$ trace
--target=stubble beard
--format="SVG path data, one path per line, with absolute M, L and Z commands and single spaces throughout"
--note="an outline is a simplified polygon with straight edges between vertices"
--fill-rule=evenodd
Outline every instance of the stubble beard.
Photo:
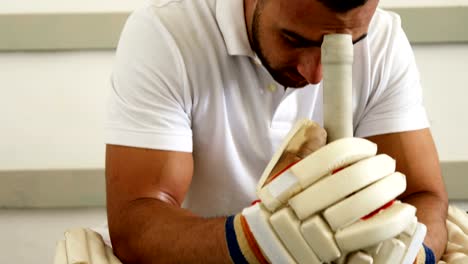
M 276 82 L 282 85 L 286 88 L 300 88 L 305 86 L 309 83 L 305 80 L 296 81 L 289 77 L 287 71 L 273 68 L 268 60 L 265 55 L 265 53 L 261 45 L 260 27 L 261 13 L 261 5 L 260 1 L 255 8 L 253 16 L 252 25 L 252 48 L 262 63 L 262 64 L 267 70 Z

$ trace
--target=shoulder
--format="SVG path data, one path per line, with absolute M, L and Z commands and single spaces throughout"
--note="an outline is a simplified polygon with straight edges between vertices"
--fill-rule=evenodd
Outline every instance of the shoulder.
M 117 51 L 118 58 L 126 57 L 130 60 L 139 60 L 147 63 L 154 67 L 158 65 L 165 68 L 171 68 L 175 67 L 179 73 L 184 74 L 187 66 L 200 59 L 193 57 L 200 56 L 205 52 L 210 44 L 210 39 L 209 35 L 215 35 L 217 30 L 216 24 L 213 20 L 215 5 L 215 0 L 149 0 L 133 12 L 127 20 L 121 35 Z M 208 25 L 214 23 L 210 30 Z
M 377 48 L 382 49 L 386 49 L 390 48 L 389 46 L 397 40 L 399 32 L 402 31 L 401 24 L 401 20 L 399 15 L 393 12 L 388 11 L 378 8 L 375 13 L 370 25 L 369 26 L 368 36 L 371 46 Z
M 400 16 L 393 12 L 377 9 L 375 14 L 369 26 L 367 44 L 364 46 L 369 57 L 370 67 L 376 69 L 386 76 L 382 76 L 384 80 L 390 78 L 395 73 L 394 71 L 405 66 L 405 67 L 413 61 L 414 57 L 410 43 L 402 27 Z
M 379 8 L 378 7 L 375 13 L 370 26 L 372 27 L 379 28 L 383 28 L 388 27 L 394 25 L 399 26 L 401 25 L 401 21 L 400 17 L 397 13 Z
M 178 56 L 181 62 L 189 73 L 192 69 L 196 71 L 200 70 L 198 65 L 204 62 L 205 58 L 209 56 L 225 54 L 225 48 L 222 36 L 216 20 L 216 0 L 149 0 L 142 7 L 135 11 L 129 19 L 145 20 L 148 25 L 146 32 L 140 32 L 144 35 L 153 35 L 153 38 L 158 38 L 158 42 L 165 42 L 167 48 L 175 52 Z M 158 49 L 164 52 L 167 49 Z
M 215 18 L 216 0 L 199 0 L 195 1 L 191 0 L 149 0 L 140 9 L 135 11 L 134 16 L 145 16 L 155 21 L 172 35 L 175 40 L 179 42 L 193 42 L 202 38 L 197 39 L 197 36 L 202 35 L 206 36 L 213 29 L 218 29 Z
M 128 19 L 126 25 L 133 23 L 145 24 L 145 25 L 134 30 L 140 29 L 141 34 L 159 35 L 163 37 L 162 41 L 167 41 L 169 38 L 176 42 L 177 46 L 189 44 L 193 45 L 202 40 L 204 45 L 210 41 L 205 37 L 212 31 L 217 31 L 217 26 L 215 18 L 215 14 L 216 4 L 215 0 L 199 0 L 195 1 L 187 0 L 149 0 L 133 12 Z M 199 35 L 206 36 L 203 38 Z

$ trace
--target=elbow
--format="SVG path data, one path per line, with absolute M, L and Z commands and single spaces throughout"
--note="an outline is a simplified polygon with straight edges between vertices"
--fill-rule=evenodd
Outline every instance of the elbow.
M 112 245 L 113 251 L 117 258 L 123 263 L 129 264 L 134 263 L 142 263 L 138 257 L 138 252 L 136 251 L 134 246 L 135 242 L 133 242 L 134 238 L 126 228 L 120 223 L 115 223 L 118 221 L 111 221 L 109 218 L 109 232 Z
M 403 194 L 398 198 L 404 200 L 413 199 L 418 199 L 422 198 L 426 199 L 431 202 L 435 202 L 447 208 L 449 203 L 447 191 L 446 191 L 445 187 L 443 188 L 421 189 L 416 191 L 408 192 L 408 191 Z

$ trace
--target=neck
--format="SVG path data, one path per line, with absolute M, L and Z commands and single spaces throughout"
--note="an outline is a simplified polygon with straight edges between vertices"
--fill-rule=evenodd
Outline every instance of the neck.
M 257 2 L 257 0 L 244 0 L 244 16 L 246 27 L 247 32 L 249 41 L 251 47 L 253 47 L 252 42 L 252 23 L 254 10 Z

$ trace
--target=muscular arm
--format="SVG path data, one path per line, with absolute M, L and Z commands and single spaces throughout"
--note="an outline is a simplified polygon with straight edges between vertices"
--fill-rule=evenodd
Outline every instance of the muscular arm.
M 229 261 L 229 255 L 226 247 L 224 226 L 225 218 L 206 219 L 199 217 L 180 207 L 190 184 L 193 172 L 193 162 L 192 153 L 172 152 L 108 145 L 106 151 L 106 181 L 108 221 L 111 239 L 116 255 L 125 263 L 224 263 Z
M 428 229 L 428 233 L 425 240 L 425 244 L 431 248 L 439 260 L 445 249 L 447 241 L 447 232 L 445 223 L 447 212 L 448 200 L 440 169 L 439 162 L 435 146 L 429 129 L 424 129 L 415 131 L 388 134 L 369 137 L 368 139 L 378 144 L 379 153 L 385 153 L 396 159 L 397 163 L 397 170 L 406 175 L 407 184 L 407 188 L 400 198 L 404 201 L 417 207 L 417 214 L 418 220 L 426 225 Z

